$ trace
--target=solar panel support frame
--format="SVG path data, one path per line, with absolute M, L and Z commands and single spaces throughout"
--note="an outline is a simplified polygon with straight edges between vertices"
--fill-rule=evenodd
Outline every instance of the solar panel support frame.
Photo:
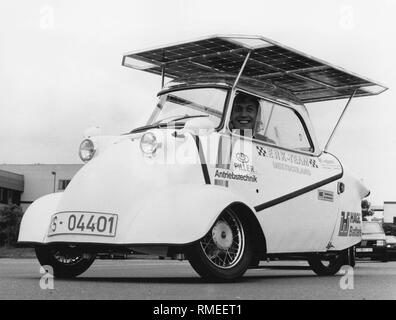
M 165 66 L 162 66 L 161 69 L 161 89 L 165 88 L 164 87 L 165 81 Z
M 253 51 L 251 49 L 247 54 L 242 65 L 240 70 L 232 87 L 232 91 L 233 90 L 235 89 L 242 74 L 248 61 L 250 57 L 251 52 Z
M 330 144 L 341 121 L 354 96 L 358 89 L 355 89 L 351 95 L 350 96 L 339 118 L 324 148 L 324 152 L 327 152 L 328 149 Z

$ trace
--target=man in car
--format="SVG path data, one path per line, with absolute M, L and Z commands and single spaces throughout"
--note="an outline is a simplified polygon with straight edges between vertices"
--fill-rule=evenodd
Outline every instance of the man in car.
M 239 92 L 234 100 L 232 111 L 230 116 L 230 120 L 229 127 L 232 131 L 244 136 L 253 137 L 266 142 L 274 143 L 274 141 L 258 133 L 257 133 L 259 125 L 263 120 L 261 116 L 259 98 Z
M 250 130 L 251 133 L 254 128 L 259 107 L 259 103 L 258 99 L 253 96 L 242 93 L 239 93 L 236 97 L 233 104 L 232 112 L 230 118 L 230 124 L 229 126 L 231 130 Z

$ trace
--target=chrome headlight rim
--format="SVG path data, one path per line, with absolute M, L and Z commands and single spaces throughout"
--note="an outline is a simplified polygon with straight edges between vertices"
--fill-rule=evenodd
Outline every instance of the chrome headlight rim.
M 79 149 L 79 156 L 81 160 L 85 163 L 91 160 L 94 156 L 96 152 L 96 147 L 94 142 L 90 139 L 84 139 L 81 143 Z M 83 152 L 88 152 L 88 155 L 84 155 Z
M 156 135 L 152 132 L 146 132 L 141 136 L 140 141 L 140 148 L 143 154 L 150 156 L 154 155 L 160 145 Z

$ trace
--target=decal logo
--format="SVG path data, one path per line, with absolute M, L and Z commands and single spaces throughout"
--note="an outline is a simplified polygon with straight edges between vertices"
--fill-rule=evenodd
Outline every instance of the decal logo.
M 361 236 L 361 220 L 360 213 L 353 212 L 349 212 L 342 211 L 341 216 L 339 232 L 338 236 L 348 237 L 347 236 L 353 237 L 357 237 Z
M 234 163 L 234 167 L 236 171 L 237 170 L 248 172 L 251 173 L 255 173 L 254 167 L 252 165 L 244 163 Z
M 318 192 L 318 199 L 321 200 L 333 202 L 334 200 L 334 193 L 332 191 L 322 190 L 319 189 Z
M 249 161 L 249 157 L 245 154 L 241 152 L 242 153 L 237 153 L 236 156 L 237 160 L 242 163 L 248 163 Z
M 236 153 L 236 160 L 239 162 L 234 162 L 233 165 L 235 170 L 238 171 L 242 171 L 250 173 L 255 173 L 254 167 L 249 163 L 250 161 L 249 157 L 244 153 L 240 152 L 241 153 Z
M 299 174 L 307 175 L 309 176 L 311 175 L 311 171 L 309 169 L 287 164 L 280 162 L 273 161 L 273 168 L 287 171 Z
M 318 160 L 321 165 L 322 168 L 325 169 L 340 169 L 340 165 L 334 161 L 329 159 L 323 159 L 319 158 Z
M 281 150 L 273 149 L 269 147 L 260 146 L 256 146 L 259 155 L 268 158 L 284 162 L 289 164 L 315 168 L 319 168 L 318 161 L 314 158 Z
M 243 174 L 245 175 L 238 174 L 232 173 L 234 172 L 224 170 L 220 170 L 216 169 L 215 178 L 229 179 L 234 180 L 245 181 L 249 182 L 253 182 L 257 183 L 257 176 L 253 175 Z

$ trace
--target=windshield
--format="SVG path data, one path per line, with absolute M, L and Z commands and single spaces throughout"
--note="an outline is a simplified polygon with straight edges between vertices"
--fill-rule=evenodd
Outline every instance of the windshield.
M 219 127 L 227 95 L 227 90 L 216 88 L 196 88 L 194 89 L 189 89 L 169 92 L 160 96 L 160 99 L 148 123 L 148 125 L 161 122 L 168 122 L 174 120 L 186 122 L 190 117 L 206 117 L 213 122 L 214 128 Z
M 380 224 L 378 223 L 371 223 L 363 222 L 363 226 L 362 233 L 365 234 L 373 234 L 384 233 L 384 232 Z
M 396 237 L 394 236 L 386 236 L 386 242 L 389 244 L 396 244 Z

